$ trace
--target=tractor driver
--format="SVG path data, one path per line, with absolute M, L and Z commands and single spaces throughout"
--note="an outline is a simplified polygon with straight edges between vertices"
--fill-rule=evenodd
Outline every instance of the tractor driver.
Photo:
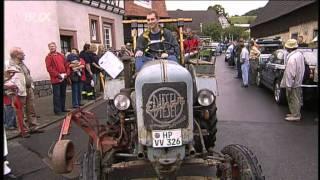
M 135 52 L 135 58 L 136 58 L 135 62 L 136 72 L 140 71 L 145 62 L 152 60 L 156 55 L 157 53 L 150 50 L 150 49 L 157 50 L 161 50 L 165 49 L 168 53 L 163 53 L 161 54 L 161 58 L 166 58 L 166 56 L 168 60 L 176 61 L 177 63 L 177 57 L 179 57 L 179 47 L 178 43 L 176 39 L 173 35 L 170 30 L 162 28 L 159 24 L 159 19 L 158 15 L 156 11 L 152 11 L 147 14 L 147 21 L 148 29 L 143 32 L 144 33 L 140 35 L 137 40 L 137 46 Z M 173 45 L 173 47 L 167 44 L 163 44 L 159 43 L 152 44 L 155 42 L 166 42 Z M 151 44 L 150 46 L 148 47 L 149 44 Z M 165 46 L 165 48 L 162 47 Z

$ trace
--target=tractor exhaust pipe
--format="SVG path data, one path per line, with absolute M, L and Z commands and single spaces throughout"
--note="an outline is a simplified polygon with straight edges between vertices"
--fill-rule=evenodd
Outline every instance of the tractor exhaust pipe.
M 146 157 L 145 156 L 143 152 L 143 145 L 139 144 L 138 145 L 138 153 L 137 157 L 138 159 L 142 159 Z
M 188 151 L 190 156 L 194 156 L 196 153 L 196 152 L 193 145 L 192 144 L 188 144 Z

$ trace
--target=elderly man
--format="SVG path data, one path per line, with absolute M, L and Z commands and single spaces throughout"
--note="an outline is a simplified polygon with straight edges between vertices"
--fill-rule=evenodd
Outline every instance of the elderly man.
M 243 82 L 242 87 L 247 88 L 248 86 L 248 80 L 249 74 L 248 76 L 250 64 L 249 63 L 249 53 L 247 49 L 244 44 L 243 40 L 240 40 L 240 45 L 241 51 L 239 59 L 239 61 L 241 65 L 242 80 Z
M 12 78 L 12 79 L 19 89 L 17 94 L 23 106 L 26 106 L 26 112 L 25 110 L 26 118 L 26 125 L 27 127 L 30 131 L 38 129 L 39 122 L 38 124 L 37 119 L 35 112 L 34 101 L 34 95 L 33 88 L 34 90 L 33 80 L 31 76 L 30 71 L 24 63 L 25 55 L 22 49 L 18 47 L 15 47 L 11 49 L 10 54 L 11 59 L 9 61 L 9 66 L 8 68 L 12 67 L 16 68 L 19 72 L 15 73 L 15 74 Z
M 303 54 L 299 51 L 297 50 L 298 46 L 298 42 L 294 39 L 290 39 L 285 43 L 285 47 L 289 53 L 286 58 L 287 60 L 286 66 L 283 77 L 281 83 L 280 87 L 286 88 L 286 92 L 287 98 L 290 114 L 287 114 L 285 120 L 290 121 L 297 121 L 301 120 L 301 115 L 300 110 L 303 102 L 302 101 L 302 89 L 301 87 L 303 79 L 305 68 L 304 59 Z
M 159 24 L 159 19 L 158 15 L 156 11 L 152 11 L 147 14 L 147 19 L 148 29 L 141 35 L 139 37 L 137 41 L 136 53 L 135 54 L 136 60 L 136 64 L 135 64 L 137 73 L 141 69 L 145 62 L 152 60 L 155 57 L 156 53 L 151 51 L 150 49 L 157 50 L 164 49 L 162 48 L 160 43 L 155 43 L 158 42 L 166 42 L 173 45 L 173 48 L 168 45 L 164 45 L 166 50 L 168 50 L 168 54 L 164 53 L 162 53 L 161 57 L 167 57 L 168 60 L 177 61 L 177 57 L 179 56 L 179 46 L 176 39 L 175 38 L 169 30 L 167 29 L 162 28 Z M 151 45 L 148 49 L 148 44 L 153 44 Z

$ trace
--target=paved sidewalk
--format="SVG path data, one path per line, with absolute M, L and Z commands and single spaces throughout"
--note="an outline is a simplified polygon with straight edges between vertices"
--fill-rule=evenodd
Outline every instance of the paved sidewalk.
M 49 126 L 49 125 L 61 120 L 64 119 L 65 115 L 59 116 L 55 115 L 53 111 L 53 99 L 52 95 L 48 96 L 42 97 L 35 99 L 35 106 L 37 115 L 41 117 L 37 119 L 40 124 L 40 129 L 42 129 L 45 127 Z M 72 110 L 72 96 L 71 91 L 69 88 L 67 91 L 66 103 L 66 107 L 68 110 Z M 7 139 L 10 140 L 15 138 L 20 137 L 18 130 L 6 130 Z M 83 107 L 85 107 L 103 98 L 102 96 L 96 98 L 96 100 L 81 100 L 84 105 Z

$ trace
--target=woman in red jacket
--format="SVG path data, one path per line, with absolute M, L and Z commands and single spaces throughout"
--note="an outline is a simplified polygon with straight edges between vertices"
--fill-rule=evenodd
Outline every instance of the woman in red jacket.
M 48 73 L 49 73 L 53 91 L 53 97 L 54 113 L 57 115 L 62 115 L 63 112 L 68 112 L 65 108 L 66 91 L 67 83 L 66 78 L 67 80 L 67 67 L 64 55 L 56 51 L 56 46 L 55 42 L 48 43 L 48 47 L 50 51 L 45 60 Z

